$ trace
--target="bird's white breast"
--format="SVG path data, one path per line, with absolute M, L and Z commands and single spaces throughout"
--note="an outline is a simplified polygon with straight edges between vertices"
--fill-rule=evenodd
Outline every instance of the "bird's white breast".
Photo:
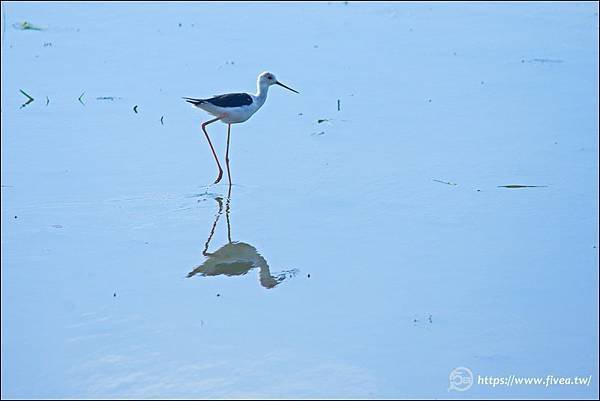
M 243 122 L 249 119 L 258 109 L 252 104 L 250 105 L 232 108 L 224 108 L 223 113 L 225 116 L 221 118 L 221 121 L 228 124 L 239 123 Z

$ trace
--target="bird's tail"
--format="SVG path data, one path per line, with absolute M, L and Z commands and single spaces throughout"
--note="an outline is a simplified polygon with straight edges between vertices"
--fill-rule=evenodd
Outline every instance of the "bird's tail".
M 192 104 L 195 106 L 197 106 L 205 102 L 203 101 L 205 100 L 201 99 L 191 98 L 185 97 L 183 97 L 181 98 Z

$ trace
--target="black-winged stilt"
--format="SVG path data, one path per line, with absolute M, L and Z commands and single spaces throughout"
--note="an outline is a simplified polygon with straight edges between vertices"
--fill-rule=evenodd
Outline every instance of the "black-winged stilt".
M 201 99 L 182 97 L 194 106 L 203 110 L 217 117 L 202 124 L 202 129 L 205 134 L 219 170 L 218 176 L 214 183 L 218 183 L 222 177 L 222 169 L 217 156 L 206 129 L 207 125 L 217 121 L 221 121 L 228 124 L 226 162 L 228 173 L 229 185 L 231 185 L 231 178 L 229 164 L 229 149 L 231 124 L 240 123 L 249 119 L 254 113 L 260 109 L 265 102 L 267 97 L 268 89 L 271 85 L 278 85 L 296 93 L 300 93 L 280 82 L 276 79 L 275 75 L 269 72 L 263 72 L 258 76 L 257 83 L 257 94 L 239 93 L 233 93 L 220 95 L 205 99 Z

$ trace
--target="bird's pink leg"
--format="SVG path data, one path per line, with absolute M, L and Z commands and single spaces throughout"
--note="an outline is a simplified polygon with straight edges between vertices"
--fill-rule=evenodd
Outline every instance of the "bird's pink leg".
M 230 136 L 230 132 L 231 124 L 228 124 L 227 144 L 226 153 L 226 163 L 228 175 L 229 183 L 230 188 L 232 184 L 232 183 L 231 179 L 229 161 L 229 150 Z
M 219 170 L 218 176 L 214 183 L 215 184 L 219 182 L 221 180 L 223 172 L 221 167 L 217 156 L 206 129 L 207 125 L 219 120 L 221 118 L 216 118 L 211 120 L 210 120 L 202 124 L 202 129 L 205 134 L 216 162 Z

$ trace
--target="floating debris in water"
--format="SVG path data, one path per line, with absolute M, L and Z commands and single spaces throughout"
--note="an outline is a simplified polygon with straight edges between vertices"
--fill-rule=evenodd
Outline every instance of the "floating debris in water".
M 137 112 L 138 105 L 135 105 L 133 108 L 133 110 L 137 115 L 138 111 Z
M 310 278 L 312 276 L 309 274 L 307 274 L 307 278 Z
M 64 227 L 63 226 L 58 224 L 52 225 L 53 229 L 54 228 L 60 229 Z
M 113 297 L 116 297 L 117 295 L 115 291 L 113 294 Z
M 83 97 L 85 93 L 85 91 L 79 96 L 78 100 L 82 105 L 86 105 L 85 104 L 82 100 Z
M 222 296 L 218 293 L 215 295 L 218 297 Z
M 338 99 L 337 102 L 337 110 L 339 113 L 340 109 L 340 99 Z
M 316 132 L 312 133 L 311 136 L 320 136 L 325 134 L 325 132 L 323 131 L 319 132 L 318 133 Z
M 36 26 L 26 21 L 25 21 L 21 23 L 17 23 L 13 24 L 13 28 L 14 26 L 16 29 L 25 30 L 32 30 L 41 31 L 44 29 L 43 28 Z
M 419 323 L 419 325 L 422 321 L 423 323 L 426 321 L 431 324 L 433 323 L 432 318 L 432 314 L 428 314 L 427 317 L 426 317 L 422 315 L 415 314 L 412 320 L 414 324 Z
M 434 179 L 432 179 L 433 181 L 441 183 L 448 185 L 456 186 L 458 184 L 454 183 L 445 181 Z
M 164 117 L 165 116 L 161 116 L 160 123 L 161 121 L 161 125 L 164 125 L 163 121 Z
M 222 69 L 224 66 L 235 65 L 235 62 L 233 61 L 226 61 L 225 63 L 218 66 L 217 69 Z
M 560 59 L 556 59 L 538 58 L 534 58 L 532 59 L 526 60 L 529 63 L 560 63 L 564 62 L 564 61 Z M 525 60 L 522 60 L 523 63 Z
M 50 102 L 49 98 L 50 97 L 46 96 L 46 105 L 47 107 Z
M 328 119 L 319 119 L 318 118 L 317 123 L 319 123 L 319 124 L 330 120 Z
M 116 99 L 121 99 L 119 96 L 119 98 L 111 96 L 104 96 L 100 97 L 96 97 L 96 100 L 107 100 L 114 101 Z
M 25 103 L 21 105 L 21 109 L 22 108 L 26 106 L 35 100 L 34 99 L 34 98 L 21 89 L 19 89 L 21 93 L 27 97 L 29 99 Z
M 24 95 L 30 100 L 32 101 L 35 99 L 32 97 L 24 91 L 21 89 L 20 88 L 20 92 Z
M 546 185 L 542 186 L 532 185 L 516 185 L 512 184 L 510 185 L 501 185 L 497 187 L 499 187 L 512 189 L 525 188 L 532 188 L 543 187 L 547 187 Z

